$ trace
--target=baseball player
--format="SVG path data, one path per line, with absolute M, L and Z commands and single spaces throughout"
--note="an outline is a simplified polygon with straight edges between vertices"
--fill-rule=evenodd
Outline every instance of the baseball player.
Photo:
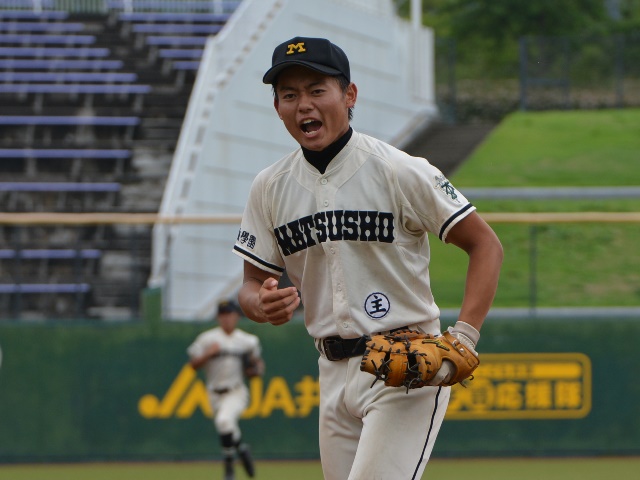
M 296 37 L 277 46 L 262 82 L 272 85 L 275 111 L 300 147 L 258 174 L 251 189 L 234 250 L 244 261 L 244 282 L 238 298 L 245 314 L 256 322 L 283 325 L 303 301 L 305 323 L 319 353 L 320 412 L 319 441 L 324 478 L 328 480 L 420 479 L 443 421 L 450 394 L 447 384 L 455 369 L 447 360 L 428 385 L 411 390 L 387 386 L 360 369 L 366 342 L 373 334 L 407 328 L 442 338 L 438 309 L 432 294 L 429 276 L 430 253 L 427 232 L 464 250 L 469 257 L 464 298 L 457 323 L 448 332 L 475 355 L 480 329 L 495 295 L 503 253 L 499 239 L 464 196 L 450 184 L 441 172 L 426 160 L 409 155 L 381 141 L 351 129 L 350 122 L 358 91 L 351 79 L 347 54 L 327 39 Z M 278 278 L 286 269 L 294 287 L 278 288 Z
M 261 356 L 261 347 L 258 337 L 235 328 L 242 312 L 237 302 L 227 300 L 219 303 L 217 317 L 219 327 L 207 330 L 199 335 L 187 350 L 191 366 L 195 369 L 204 368 L 207 389 L 212 410 L 214 414 L 214 423 L 220 438 L 224 460 L 225 480 L 235 479 L 234 468 L 235 455 L 238 455 L 247 474 L 251 477 L 256 473 L 248 444 L 241 442 L 241 433 L 238 423 L 239 418 L 248 405 L 249 399 L 249 392 L 243 378 L 264 374 L 264 362 Z

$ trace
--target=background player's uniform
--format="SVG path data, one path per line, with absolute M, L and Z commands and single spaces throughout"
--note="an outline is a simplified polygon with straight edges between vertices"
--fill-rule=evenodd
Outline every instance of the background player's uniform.
M 257 358 L 261 358 L 261 347 L 258 337 L 236 328 L 229 336 L 220 326 L 201 333 L 187 349 L 188 355 L 193 358 L 203 355 L 212 344 L 218 344 L 220 348 L 220 353 L 207 361 L 203 368 L 206 379 L 206 384 L 210 402 L 214 415 L 214 423 L 219 434 L 232 434 L 235 442 L 239 441 L 241 435 L 238 420 L 244 410 L 248 407 L 249 397 L 249 391 L 244 382 L 244 369 L 243 356 L 250 355 Z
M 445 413 L 449 397 L 449 387 L 427 387 L 406 393 L 404 389 L 386 387 L 379 382 L 370 389 L 372 376 L 359 370 L 360 356 L 333 362 L 327 358 L 322 339 L 337 335 L 343 338 L 353 338 L 406 326 L 434 334 L 440 334 L 439 310 L 431 292 L 428 267 L 430 258 L 427 231 L 444 240 L 452 227 L 475 209 L 447 180 L 440 171 L 421 158 L 415 158 L 375 138 L 354 132 L 347 145 L 333 158 L 323 175 L 307 163 L 300 148 L 261 172 L 253 184 L 234 251 L 245 260 L 264 270 L 280 276 L 285 269 L 292 282 L 302 293 L 306 326 L 321 354 L 319 361 L 321 397 L 320 444 L 322 457 L 332 459 L 323 463 L 325 479 L 358 479 L 419 478 L 426 464 Z M 407 443 L 390 451 L 384 442 L 389 429 L 403 429 Z

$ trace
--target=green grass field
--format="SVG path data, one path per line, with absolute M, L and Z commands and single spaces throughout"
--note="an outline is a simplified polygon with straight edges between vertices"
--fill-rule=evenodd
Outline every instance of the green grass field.
M 530 186 L 607 186 L 640 185 L 640 163 L 637 158 L 640 147 L 640 109 L 625 109 L 621 110 L 610 110 L 516 113 L 506 118 L 476 150 L 453 177 L 457 187 Z
M 451 178 L 452 183 L 464 193 L 466 187 L 512 187 L 523 186 L 570 187 L 587 186 L 606 187 L 640 185 L 640 109 L 575 112 L 516 113 L 504 120 Z M 578 306 L 640 306 L 640 256 L 629 254 L 637 251 L 637 240 L 640 236 L 640 224 L 550 224 L 536 227 L 537 266 L 537 306 L 547 307 Z M 494 228 L 500 237 L 505 250 L 505 258 L 495 307 L 528 307 L 531 299 L 530 282 L 530 249 L 531 229 L 529 225 L 495 224 Z M 640 211 L 640 199 L 592 200 L 472 200 L 480 212 L 541 212 Z M 456 308 L 460 305 L 464 279 L 459 274 L 466 264 L 465 254 L 432 238 L 432 286 L 439 305 L 444 308 Z
M 640 458 L 626 458 L 517 459 L 431 460 L 422 479 L 446 478 L 454 474 L 458 477 L 476 480 L 604 480 L 615 477 L 628 479 L 637 478 L 640 467 Z M 222 478 L 220 463 L 190 462 L 182 463 L 152 463 L 128 464 L 124 463 L 61 465 L 30 465 L 0 466 L 0 480 L 139 480 L 143 479 L 162 480 L 213 480 Z M 279 462 L 264 461 L 257 464 L 256 480 L 323 480 L 319 461 Z M 238 468 L 237 479 L 242 480 L 248 478 Z

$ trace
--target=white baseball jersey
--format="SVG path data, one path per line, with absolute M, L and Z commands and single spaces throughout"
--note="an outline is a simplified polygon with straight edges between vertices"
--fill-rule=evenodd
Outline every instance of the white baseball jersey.
M 452 227 L 475 209 L 459 191 L 455 190 L 440 171 L 423 158 L 413 157 L 379 140 L 354 131 L 348 143 L 329 164 L 325 173 L 321 174 L 307 162 L 300 148 L 262 171 L 254 180 L 233 252 L 262 269 L 280 276 L 286 270 L 292 282 L 302 293 L 306 324 L 310 335 L 316 338 L 338 335 L 349 338 L 408 325 L 418 325 L 427 333 L 439 333 L 439 310 L 432 295 L 428 270 L 430 255 L 426 231 L 444 240 Z
M 200 356 L 213 344 L 217 343 L 220 347 L 220 354 L 208 360 L 204 366 L 204 371 L 207 383 L 207 389 L 211 391 L 229 388 L 230 389 L 240 386 L 243 382 L 244 378 L 242 356 L 247 353 L 257 357 L 261 357 L 261 347 L 258 337 L 236 328 L 228 335 L 220 326 L 201 333 L 187 349 L 188 355 L 192 358 Z

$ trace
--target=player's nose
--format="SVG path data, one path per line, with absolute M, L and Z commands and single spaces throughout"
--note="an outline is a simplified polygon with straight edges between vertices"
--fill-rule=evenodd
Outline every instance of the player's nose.
M 308 95 L 303 94 L 299 96 L 298 109 L 299 111 L 303 112 L 307 112 L 314 108 L 311 99 L 312 98 Z

